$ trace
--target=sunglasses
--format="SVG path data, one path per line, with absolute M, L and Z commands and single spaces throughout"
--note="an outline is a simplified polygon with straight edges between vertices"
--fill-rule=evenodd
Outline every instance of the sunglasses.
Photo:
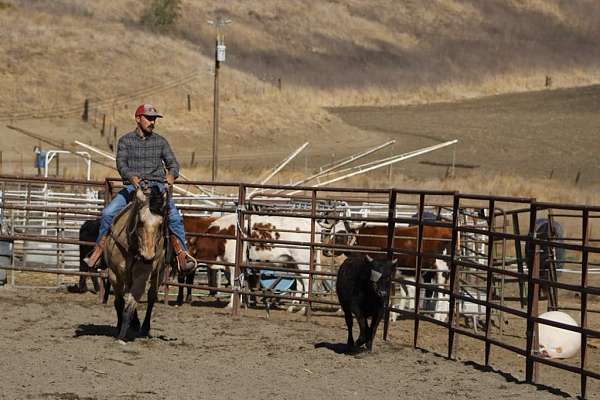
M 149 121 L 153 121 L 152 122 L 156 120 L 158 118 L 155 116 L 149 116 L 143 115 L 144 118 Z

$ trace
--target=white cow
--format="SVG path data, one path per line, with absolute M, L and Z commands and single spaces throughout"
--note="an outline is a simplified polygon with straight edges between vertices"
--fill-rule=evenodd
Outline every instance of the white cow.
M 255 262 L 266 262 L 282 267 L 291 268 L 296 267 L 301 271 L 309 271 L 310 249 L 308 245 L 299 245 L 277 244 L 276 241 L 303 242 L 311 242 L 311 219 L 303 218 L 251 215 L 250 220 L 250 226 L 248 231 L 247 219 L 242 228 L 244 235 L 257 239 L 270 240 L 266 243 L 260 242 L 244 242 L 242 253 L 243 259 Z M 222 234 L 235 235 L 238 215 L 230 214 L 216 219 L 209 227 L 208 232 Z M 222 262 L 235 263 L 236 243 L 235 239 L 224 239 L 215 241 L 215 245 L 222 250 L 217 253 L 216 260 Z M 308 291 L 309 281 L 308 274 L 296 280 L 301 284 L 303 293 Z M 315 270 L 320 270 L 320 251 L 315 251 Z M 320 241 L 321 228 L 318 222 L 315 226 L 315 241 Z M 231 277 L 234 277 L 235 268 L 231 265 L 230 269 Z M 233 296 L 232 294 L 228 307 L 233 307 Z M 294 311 L 294 305 L 288 307 L 288 311 Z M 300 312 L 305 313 L 307 307 L 303 306 Z

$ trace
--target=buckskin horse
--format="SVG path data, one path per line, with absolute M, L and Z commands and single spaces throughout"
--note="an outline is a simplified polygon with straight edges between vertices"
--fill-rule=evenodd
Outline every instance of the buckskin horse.
M 109 278 L 114 290 L 115 298 L 114 304 L 117 315 L 117 339 L 125 340 L 130 326 L 137 331 L 138 336 L 149 337 L 151 316 L 153 307 L 157 299 L 157 289 L 160 283 L 167 260 L 167 220 L 168 210 L 167 191 L 162 192 L 158 186 L 150 186 L 144 184 L 132 193 L 133 200 L 128 204 L 124 210 L 115 217 L 104 252 L 109 270 Z M 147 294 L 147 305 L 145 317 L 141 328 L 137 312 L 137 306 L 141 299 L 147 283 L 150 285 Z

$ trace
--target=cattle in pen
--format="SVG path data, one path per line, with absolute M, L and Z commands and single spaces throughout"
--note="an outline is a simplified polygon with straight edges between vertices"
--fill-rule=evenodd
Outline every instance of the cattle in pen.
M 446 285 L 449 274 L 447 265 L 443 260 L 450 251 L 452 235 L 452 229 L 447 227 L 424 225 L 423 229 L 421 249 L 421 273 L 422 281 L 427 283 L 425 294 L 425 309 L 430 308 L 431 300 L 435 293 L 434 288 Z M 388 229 L 387 225 L 363 225 L 353 228 L 346 224 L 337 224 L 335 231 L 330 237 L 329 242 L 339 245 L 367 247 L 373 249 L 371 256 L 375 256 L 377 251 L 384 251 L 387 247 L 387 237 Z M 397 259 L 397 271 L 399 276 L 410 283 L 415 281 L 417 258 L 417 248 L 418 226 L 397 226 L 394 230 L 393 248 Z M 402 297 L 393 307 L 401 309 L 414 309 L 415 288 L 414 284 L 401 284 Z M 436 311 L 433 315 L 437 318 L 444 318 Z M 391 313 L 392 320 L 397 319 L 397 313 Z M 351 254 L 351 248 L 345 251 Z M 438 306 L 436 301 L 434 308 Z
M 99 219 L 85 221 L 79 229 L 79 241 L 86 242 L 95 242 L 98 236 L 100 223 Z M 93 245 L 81 244 L 79 246 L 79 263 L 80 261 L 79 271 L 84 273 L 91 272 L 95 272 L 95 268 L 91 268 L 82 260 L 90 254 L 93 249 Z M 87 278 L 84 276 L 80 276 L 78 284 L 70 286 L 67 288 L 69 292 L 76 293 L 82 293 L 87 291 Z M 106 304 L 108 300 L 110 289 L 110 284 L 108 278 L 103 280 L 104 292 L 102 303 Z M 100 289 L 98 277 L 90 277 L 93 284 L 94 290 L 96 292 Z M 106 264 L 104 259 L 102 256 L 99 261 L 98 268 L 104 270 L 106 269 Z
M 186 234 L 186 243 L 191 256 L 198 260 L 200 264 L 207 265 L 202 260 L 214 260 L 216 259 L 210 247 L 212 242 L 207 238 L 198 235 L 207 233 L 212 222 L 213 222 L 219 217 L 211 216 L 194 216 L 184 215 L 183 220 L 184 227 Z M 189 285 L 193 284 L 193 280 L 195 275 L 195 271 L 178 272 L 177 277 L 180 284 L 184 283 Z M 216 271 L 211 268 L 207 268 L 208 286 L 216 286 Z M 176 302 L 177 305 L 182 305 L 184 301 L 184 288 L 180 286 L 178 289 L 178 294 Z M 190 302 L 192 298 L 192 288 L 188 287 L 185 302 Z M 212 290 L 210 294 L 216 294 Z
M 346 352 L 352 353 L 360 350 L 362 345 L 366 345 L 367 351 L 372 351 L 373 342 L 378 325 L 384 314 L 386 302 L 389 294 L 390 282 L 392 277 L 394 261 L 385 260 L 380 257 L 375 259 L 367 255 L 350 255 L 342 264 L 337 272 L 336 291 L 339 302 L 343 311 L 348 332 Z M 360 329 L 358 339 L 354 343 L 352 330 L 353 324 L 353 317 L 356 317 Z
M 296 269 L 300 272 L 309 270 L 310 256 L 310 248 L 308 244 L 301 244 L 311 242 L 311 220 L 307 218 L 251 215 L 247 217 L 242 228 L 245 239 L 241 253 L 245 262 L 261 263 L 284 268 Z M 220 263 L 235 263 L 236 245 L 235 237 L 238 225 L 238 216 L 234 214 L 229 214 L 218 218 L 208 224 L 205 233 L 212 236 L 198 236 L 189 246 L 193 256 L 200 260 L 213 260 Z M 300 275 L 296 280 L 299 291 L 304 295 L 298 293 L 298 297 L 303 297 L 308 290 L 309 280 L 308 275 Z M 229 270 L 230 280 L 242 284 L 244 279 L 244 274 L 236 277 L 234 266 L 224 267 Z M 320 270 L 320 261 L 319 252 L 315 251 L 315 269 Z M 315 223 L 315 240 L 319 240 L 321 231 L 320 225 Z M 278 244 L 277 241 L 290 242 L 295 242 L 298 244 Z M 233 296 L 232 294 L 228 307 L 233 307 Z M 217 265 L 210 265 L 212 269 L 224 268 Z M 294 311 L 294 304 L 287 310 Z M 302 307 L 300 312 L 304 313 L 306 309 Z

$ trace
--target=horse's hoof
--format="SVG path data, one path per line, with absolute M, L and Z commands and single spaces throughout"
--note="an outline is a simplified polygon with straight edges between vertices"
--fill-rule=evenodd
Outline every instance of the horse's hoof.
M 117 339 L 116 342 L 121 345 L 125 346 L 127 344 L 124 340 L 120 339 Z
M 82 288 L 76 285 L 72 285 L 67 287 L 67 291 L 70 293 L 85 293 L 87 289 L 83 288 Z

